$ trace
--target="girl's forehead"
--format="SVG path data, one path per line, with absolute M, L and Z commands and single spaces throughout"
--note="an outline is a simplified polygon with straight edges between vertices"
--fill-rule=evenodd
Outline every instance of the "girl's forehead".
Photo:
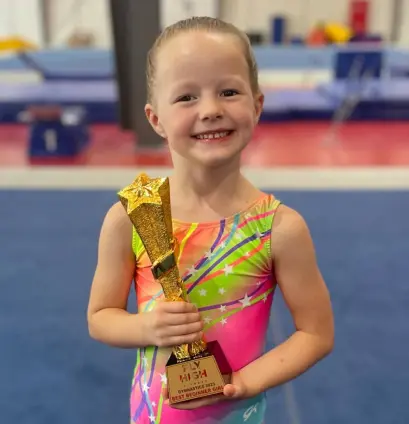
M 187 31 L 173 36 L 173 37 L 163 43 L 160 47 L 158 51 L 157 57 L 163 56 L 167 57 L 172 56 L 188 57 L 194 55 L 204 54 L 213 56 L 224 53 L 227 51 L 238 52 L 243 53 L 243 47 L 238 37 L 232 34 L 200 31 Z
M 156 64 L 158 73 L 166 73 L 171 72 L 177 69 L 182 70 L 191 67 L 196 67 L 213 65 L 217 64 L 227 66 L 235 66 L 242 65 L 246 66 L 244 51 L 239 39 L 229 34 L 225 34 L 193 32 L 186 32 L 178 35 L 171 39 L 166 41 L 160 48 L 156 56 Z

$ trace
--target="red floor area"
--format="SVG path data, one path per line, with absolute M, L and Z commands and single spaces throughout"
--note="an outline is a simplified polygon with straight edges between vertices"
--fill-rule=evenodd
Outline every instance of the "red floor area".
M 243 164 L 251 166 L 267 167 L 278 166 L 388 166 L 409 165 L 409 123 L 388 123 L 384 122 L 368 123 L 349 123 L 341 127 L 332 141 L 326 142 L 331 131 L 330 122 L 300 123 L 292 122 L 290 123 L 277 123 L 260 125 L 252 142 L 246 150 L 243 157 Z M 91 129 L 92 140 L 85 152 L 75 159 L 67 161 L 37 161 L 33 164 L 55 164 L 99 166 L 153 166 L 170 165 L 169 155 L 166 149 L 149 152 L 136 152 L 132 135 L 123 132 L 113 126 L 96 126 Z M 32 164 L 26 155 L 27 141 L 27 129 L 22 126 L 2 126 L 0 128 L 0 166 L 19 166 Z

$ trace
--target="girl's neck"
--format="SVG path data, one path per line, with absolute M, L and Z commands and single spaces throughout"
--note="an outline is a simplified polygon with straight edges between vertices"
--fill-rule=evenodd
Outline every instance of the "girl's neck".
M 173 174 L 170 178 L 170 182 L 172 201 L 175 211 L 180 219 L 194 219 L 200 215 L 204 220 L 217 218 L 219 216 L 225 216 L 235 213 L 249 203 L 253 202 L 261 193 L 241 174 L 239 166 L 223 167 L 218 168 L 206 169 L 198 167 L 189 169 L 181 168 L 176 168 Z
M 208 168 L 196 165 L 182 166 L 175 166 L 174 172 L 171 178 L 171 182 L 175 190 L 174 193 L 183 192 L 183 195 L 194 200 L 209 200 L 216 196 L 226 196 L 230 197 L 239 191 L 245 180 L 240 171 L 240 163 L 235 163 L 240 159 L 236 158 L 229 163 L 216 167 Z

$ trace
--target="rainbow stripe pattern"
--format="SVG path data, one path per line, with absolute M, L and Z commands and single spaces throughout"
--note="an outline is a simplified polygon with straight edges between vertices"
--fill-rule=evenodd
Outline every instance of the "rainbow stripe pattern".
M 218 340 L 233 370 L 237 371 L 256 359 L 263 353 L 271 306 L 276 285 L 270 244 L 271 230 L 275 213 L 280 204 L 272 195 L 265 194 L 239 214 L 216 222 L 202 223 L 185 223 L 173 219 L 174 233 L 180 244 L 178 266 L 188 291 L 189 300 L 198 307 L 205 325 L 205 341 Z M 162 392 L 166 384 L 165 367 L 172 349 L 152 347 L 138 349 L 130 397 L 130 423 L 135 424 L 237 424 L 241 423 L 260 424 L 264 421 L 265 407 L 265 398 L 263 394 L 251 399 L 221 402 L 215 405 L 188 411 L 177 410 L 165 405 Z M 133 248 L 137 262 L 135 276 L 138 310 L 141 314 L 152 310 L 157 300 L 164 298 L 161 286 L 154 280 L 150 269 L 151 264 L 140 239 L 134 229 Z

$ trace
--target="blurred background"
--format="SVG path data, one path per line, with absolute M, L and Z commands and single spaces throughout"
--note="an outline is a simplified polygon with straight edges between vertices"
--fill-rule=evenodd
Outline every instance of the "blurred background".
M 268 424 L 407 424 L 409 420 L 408 391 L 409 377 L 407 312 L 409 308 L 409 0 L 256 0 L 47 0 L 0 0 L 0 424 L 113 424 L 129 422 L 127 405 L 136 353 L 103 346 L 89 339 L 85 313 L 95 264 L 99 231 L 106 210 L 117 200 L 116 192 L 142 171 L 161 176 L 171 173 L 171 162 L 165 144 L 152 133 L 142 110 L 146 100 L 145 55 L 162 27 L 192 15 L 218 16 L 235 24 L 249 35 L 260 70 L 260 81 L 266 100 L 261 122 L 243 156 L 244 173 L 261 189 L 271 192 L 304 215 L 314 237 L 319 264 L 331 292 L 336 322 L 336 342 L 333 354 L 297 380 L 268 392 Z M 281 295 L 277 291 L 266 348 L 274 347 L 294 330 Z M 134 311 L 136 302 L 132 292 L 128 306 Z

